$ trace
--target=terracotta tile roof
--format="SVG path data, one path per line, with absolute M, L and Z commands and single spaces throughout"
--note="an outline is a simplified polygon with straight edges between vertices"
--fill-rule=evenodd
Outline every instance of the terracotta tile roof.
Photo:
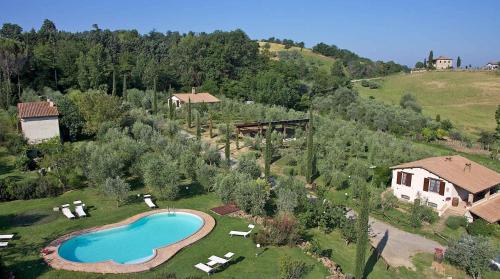
M 209 93 L 205 92 L 201 93 L 177 93 L 172 95 L 175 96 L 181 100 L 182 102 L 187 103 L 190 99 L 192 104 L 193 103 L 204 103 L 202 102 L 209 103 L 213 103 L 220 102 L 220 100 L 214 96 Z
M 219 215 L 225 215 L 238 211 L 239 209 L 236 205 L 232 204 L 227 204 L 222 206 L 216 207 L 211 209 L 211 211 Z
M 41 101 L 39 102 L 35 102 L 19 103 L 17 104 L 18 112 L 18 117 L 21 118 L 44 117 L 51 116 L 58 116 L 59 112 L 53 102 L 45 101 Z
M 432 60 L 435 60 L 433 61 L 438 60 L 454 60 L 452 59 L 444 56 L 440 56 L 438 57 Z
M 499 221 L 500 221 L 500 194 L 497 194 L 497 195 L 493 197 L 486 201 L 480 203 L 476 205 L 474 205 L 470 208 L 470 212 L 482 218 L 491 223 L 495 223 Z
M 492 170 L 465 158 L 461 156 L 456 155 L 454 156 L 450 156 L 432 157 L 402 164 L 391 167 L 391 169 L 414 168 L 422 168 L 472 193 L 476 193 L 492 187 L 500 183 L 500 174 Z

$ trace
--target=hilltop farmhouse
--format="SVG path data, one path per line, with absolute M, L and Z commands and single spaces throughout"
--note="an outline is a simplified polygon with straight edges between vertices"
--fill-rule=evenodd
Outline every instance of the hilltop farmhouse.
M 439 70 L 442 69 L 448 69 L 453 67 L 453 59 L 444 56 L 440 56 L 433 60 L 433 64 L 434 68 Z
M 211 94 L 207 92 L 203 92 L 197 93 L 195 87 L 193 87 L 191 93 L 176 93 L 172 95 L 171 99 L 176 108 L 180 108 L 185 104 L 189 102 L 194 103 L 192 104 L 199 103 L 205 103 L 209 104 L 214 103 L 218 103 L 221 101 L 220 100 Z
M 496 70 L 500 68 L 500 61 L 498 62 L 488 62 L 483 68 L 486 70 Z
M 45 101 L 20 103 L 17 104 L 19 122 L 23 135 L 28 141 L 28 143 L 33 144 L 39 143 L 52 138 L 60 136 L 59 125 L 59 118 L 58 120 L 59 113 L 57 108 L 53 102 L 49 100 Z
M 391 167 L 393 174 L 391 187 L 395 196 L 403 200 L 412 202 L 418 199 L 423 203 L 435 209 L 441 216 L 448 208 L 468 217 L 470 221 L 479 217 L 491 223 L 497 223 L 500 219 L 500 195 L 497 188 L 500 184 L 500 174 L 479 164 L 457 155 L 453 156 L 432 157 L 402 164 Z

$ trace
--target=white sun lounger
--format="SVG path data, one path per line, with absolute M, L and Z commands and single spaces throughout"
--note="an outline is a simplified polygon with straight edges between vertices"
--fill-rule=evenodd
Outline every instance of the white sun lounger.
M 12 239 L 14 235 L 15 234 L 9 234 L 5 235 L 0 235 L 0 239 Z
M 62 212 L 68 219 L 72 219 L 76 217 L 75 216 L 71 211 L 69 208 L 69 204 L 64 204 L 66 205 L 62 205 Z
M 76 206 L 75 207 L 75 211 L 79 217 L 86 217 L 87 215 L 84 210 L 84 204 L 80 204 Z
M 0 247 L 7 247 L 8 246 L 8 242 L 0 242 Z
M 153 202 L 151 199 L 151 195 L 144 195 L 144 199 L 145 203 L 149 206 L 148 207 L 152 208 L 156 208 L 157 207 Z
M 218 257 L 219 256 L 212 255 L 212 256 L 208 258 L 211 261 L 213 261 L 217 263 L 218 264 L 223 265 L 229 262 L 229 260 Z
M 209 276 L 213 271 L 214 269 L 202 263 L 199 263 L 195 265 L 196 268 L 207 273 Z
M 238 231 L 231 231 L 229 232 L 230 236 L 234 236 L 233 235 L 246 237 L 251 233 L 255 226 L 253 224 L 249 224 L 248 227 L 249 229 L 250 227 L 250 230 L 246 232 Z

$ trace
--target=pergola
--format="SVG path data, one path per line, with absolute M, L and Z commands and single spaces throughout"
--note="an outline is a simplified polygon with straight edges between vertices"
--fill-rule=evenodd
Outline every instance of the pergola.
M 271 129 L 280 129 L 277 127 L 281 126 L 281 130 L 285 136 L 288 127 L 301 127 L 305 129 L 309 122 L 309 118 L 303 118 L 301 119 L 274 120 L 270 121 L 262 121 L 242 123 L 238 123 L 234 125 L 236 129 L 238 135 L 246 133 L 258 133 L 261 135 L 266 131 L 269 126 L 271 126 Z

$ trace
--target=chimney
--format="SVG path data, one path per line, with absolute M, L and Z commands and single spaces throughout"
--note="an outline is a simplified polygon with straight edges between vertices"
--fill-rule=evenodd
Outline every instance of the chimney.
M 192 94 L 196 94 L 196 87 L 192 87 Z
M 446 156 L 445 161 L 452 161 L 452 157 L 447 157 Z
M 53 101 L 52 101 L 49 99 L 47 99 L 47 103 L 48 102 L 50 107 L 53 107 L 54 105 Z
M 467 168 L 468 169 L 470 173 L 471 169 L 471 163 L 465 163 L 464 172 Z

